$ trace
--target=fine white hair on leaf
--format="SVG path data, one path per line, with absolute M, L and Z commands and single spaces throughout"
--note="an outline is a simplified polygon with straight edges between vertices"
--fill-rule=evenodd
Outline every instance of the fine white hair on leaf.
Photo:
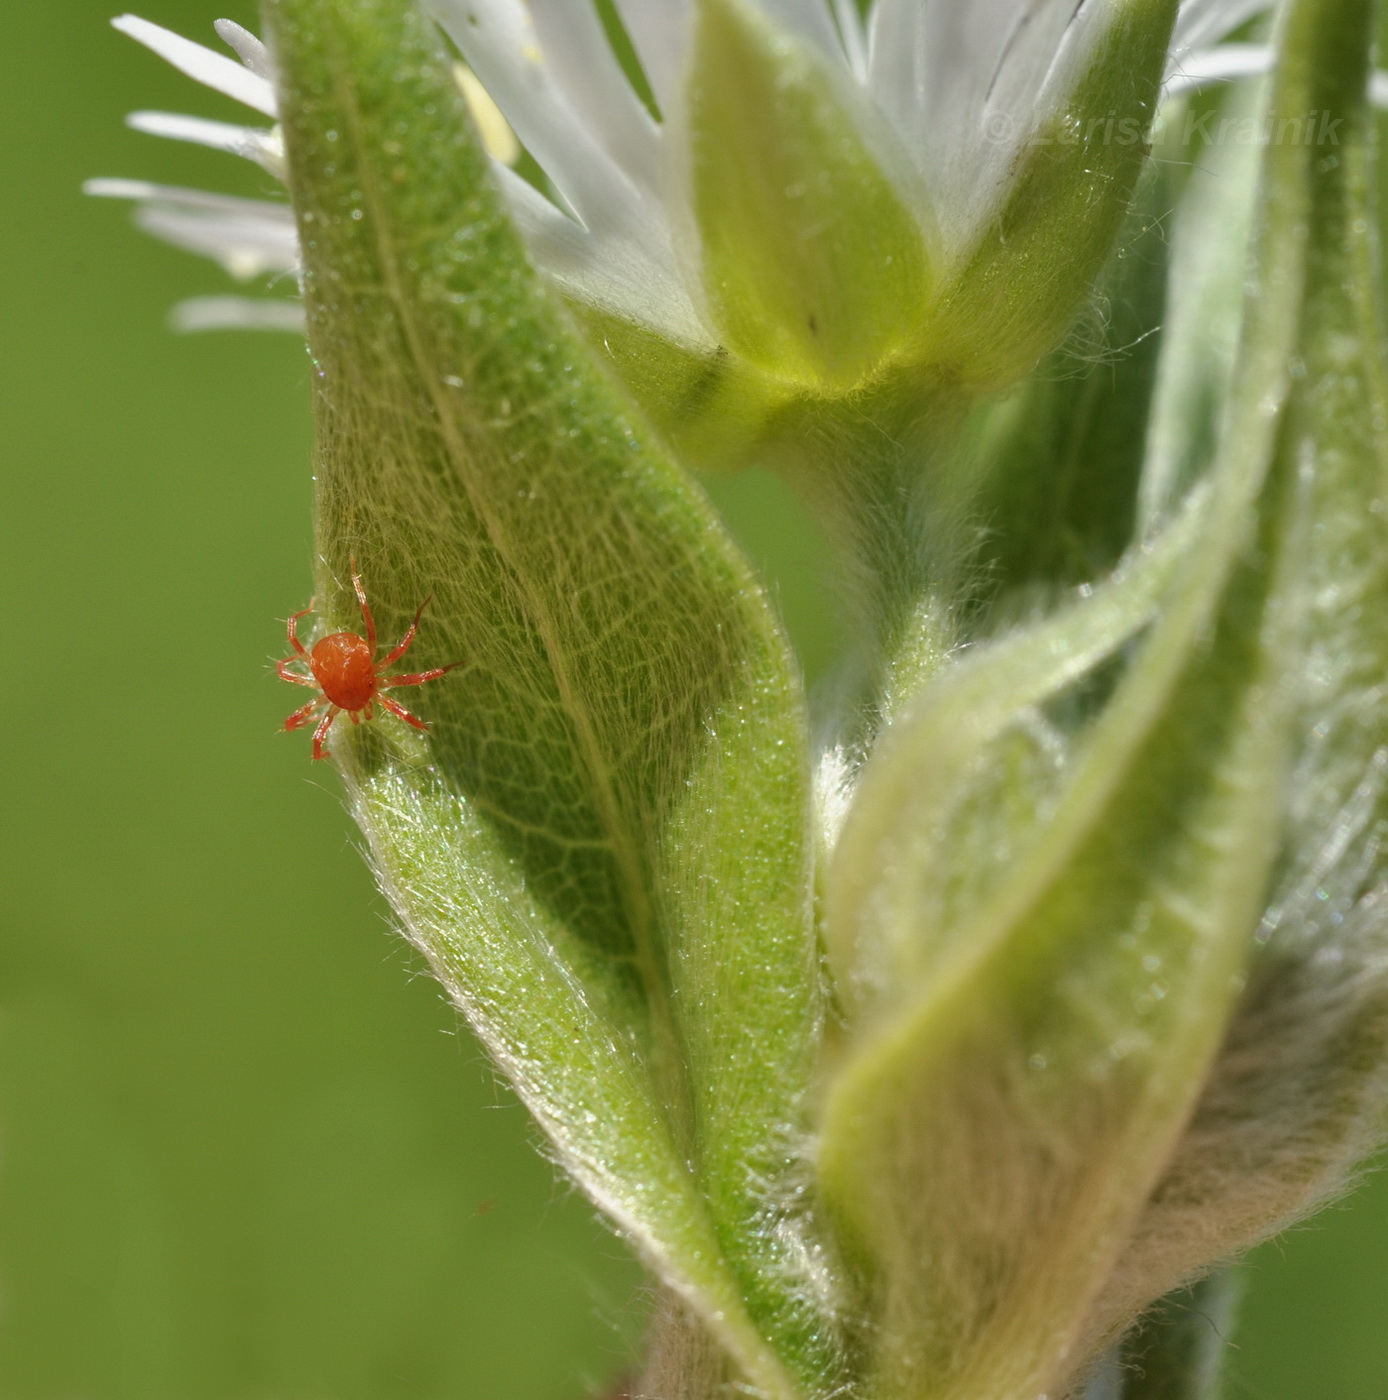
M 815 802 L 823 848 L 826 854 L 833 850 L 852 801 L 855 772 L 853 763 L 843 745 L 835 744 L 823 750 L 815 770 Z
M 1269 46 L 1249 44 L 1229 44 L 1191 54 L 1183 59 L 1169 74 L 1163 88 L 1164 96 L 1174 97 L 1205 88 L 1213 84 L 1264 75 L 1270 72 L 1274 61 L 1274 52 Z
M 1327 818 L 1314 798 L 1292 817 L 1292 827 L 1324 833 L 1293 861 L 1273 897 L 1257 938 L 1262 948 L 1192 1120 L 1092 1315 L 1092 1345 L 1118 1334 L 1157 1296 L 1188 1282 L 1319 1209 L 1354 1184 L 1356 1168 L 1382 1136 L 1388 1099 L 1388 984 L 1388 890 L 1376 878 L 1384 834 L 1376 811 L 1388 786 L 1388 749 L 1375 752 L 1336 811 Z M 1313 743 L 1289 785 L 1296 793 L 1325 788 L 1324 757 Z

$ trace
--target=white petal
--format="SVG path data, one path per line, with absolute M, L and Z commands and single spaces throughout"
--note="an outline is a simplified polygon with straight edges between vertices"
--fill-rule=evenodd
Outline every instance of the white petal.
M 1043 90 L 1055 80 L 1062 55 L 1079 53 L 1105 7 L 1096 0 L 1078 5 L 1071 0 L 878 0 L 869 27 L 869 85 L 872 95 L 898 133 L 934 198 L 947 245 L 960 250 L 1006 189 L 1018 152 L 1050 105 L 1042 99 Z
M 676 102 L 684 74 L 697 0 L 614 0 L 662 111 L 668 112 Z M 789 32 L 810 40 L 826 55 L 846 65 L 846 46 L 824 0 L 753 0 L 768 17 Z
M 187 299 L 175 305 L 170 312 L 170 325 L 179 332 L 195 332 L 226 329 L 279 330 L 304 333 L 306 329 L 304 306 L 301 302 L 275 299 L 260 299 L 230 296 L 208 296 Z
M 1187 54 L 1173 70 L 1164 87 L 1164 95 L 1171 97 L 1202 89 L 1215 83 L 1263 75 L 1270 73 L 1275 61 L 1275 50 L 1270 46 L 1246 44 L 1227 44 Z
M 230 214 L 256 214 L 270 221 L 293 228 L 293 213 L 288 204 L 250 199 L 182 187 L 161 185 L 146 181 L 117 178 L 98 178 L 86 181 L 82 188 L 85 194 L 96 197 L 159 201 L 185 207 Z
M 214 31 L 237 55 L 246 68 L 268 82 L 273 82 L 273 70 L 267 48 L 259 38 L 242 26 L 228 19 L 220 19 L 214 22 Z
M 1187 55 L 1165 84 L 1164 96 L 1173 97 L 1200 90 L 1217 83 L 1267 75 L 1272 72 L 1276 61 L 1276 50 L 1270 45 L 1244 44 L 1226 44 Z M 1388 107 L 1388 73 L 1377 71 L 1371 75 L 1369 93 L 1371 102 L 1378 107 Z
M 829 9 L 822 0 L 758 0 L 758 7 L 780 27 L 814 43 L 825 54 L 840 63 L 847 64 L 845 45 Z
M 229 58 L 139 17 L 127 14 L 111 21 L 115 28 L 142 43 L 181 71 L 208 87 L 221 92 L 267 115 L 277 116 L 277 108 L 273 88 L 267 79 Z
M 135 223 L 144 231 L 173 245 L 215 261 L 236 280 L 247 281 L 266 273 L 294 272 L 298 266 L 297 242 L 293 235 L 257 219 L 210 215 L 159 204 L 143 204 L 136 207 Z
M 597 14 L 587 0 L 530 0 L 529 8 L 543 54 L 569 104 L 608 153 L 634 182 L 655 192 L 660 185 L 660 129 L 620 68 Z
M 682 78 L 692 24 L 693 0 L 615 0 L 616 8 L 636 51 L 656 99 L 663 111 L 673 107 Z
M 588 0 L 538 0 L 432 0 L 432 7 L 474 71 L 576 217 L 570 218 L 531 185 L 503 166 L 496 172 L 537 265 L 569 292 L 618 315 L 649 323 L 678 338 L 706 340 L 680 278 L 661 190 L 659 131 L 619 68 Z
M 180 248 L 215 261 L 236 280 L 247 281 L 266 273 L 294 272 L 298 267 L 297 242 L 293 237 L 258 220 L 209 215 L 156 204 L 138 205 L 134 217 L 137 226 L 147 233 Z
M 517 224 L 539 267 L 566 291 L 621 318 L 649 326 L 663 336 L 681 342 L 691 349 L 712 352 L 716 346 L 698 316 L 671 260 L 651 256 L 643 243 L 617 238 L 599 239 L 564 215 L 527 182 L 505 167 L 495 168 Z
M 543 53 L 523 0 L 435 0 L 433 7 L 475 73 L 510 122 L 519 138 L 588 228 L 596 232 L 615 231 L 641 223 L 642 212 L 638 192 L 585 127 L 566 99 Z
M 834 13 L 838 26 L 840 38 L 850 69 L 859 82 L 866 85 L 868 78 L 868 67 L 866 30 L 855 0 L 832 0 Z
M 291 209 L 283 205 L 131 180 L 89 180 L 83 190 L 90 195 L 137 200 L 136 223 L 144 230 L 168 242 L 217 261 L 233 276 L 243 280 L 268 272 L 292 272 L 298 268 L 297 234 Z
M 1207 46 L 1218 42 L 1257 15 L 1271 8 L 1273 0 L 1184 0 L 1178 13 L 1172 48 L 1173 61 L 1179 62 L 1192 49 Z
M 141 111 L 130 114 L 126 120 L 129 127 L 141 132 L 183 141 L 234 154 L 254 161 L 282 182 L 285 177 L 283 144 L 278 130 L 250 127 L 161 112 Z

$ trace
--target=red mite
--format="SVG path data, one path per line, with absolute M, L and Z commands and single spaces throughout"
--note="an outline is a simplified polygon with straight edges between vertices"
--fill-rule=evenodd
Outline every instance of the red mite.
M 375 621 L 355 567 L 351 577 L 363 618 L 365 637 L 347 631 L 324 636 L 309 651 L 297 637 L 297 621 L 314 610 L 314 601 L 287 620 L 287 636 L 296 654 L 277 663 L 278 674 L 286 681 L 320 690 L 319 696 L 289 716 L 283 725 L 286 732 L 303 728 L 317 719 L 320 707 L 327 705 L 314 733 L 312 755 L 316 761 L 330 756 L 324 745 L 335 718 L 345 711 L 355 724 L 373 717 L 375 702 L 416 729 L 427 730 L 427 725 L 382 691 L 417 685 L 439 678 L 462 663 L 456 663 L 419 673 L 389 676 L 384 673 L 405 655 L 415 638 L 421 616 L 430 599 L 422 603 L 402 641 L 378 661 Z M 310 675 L 289 669 L 300 663 L 307 664 Z

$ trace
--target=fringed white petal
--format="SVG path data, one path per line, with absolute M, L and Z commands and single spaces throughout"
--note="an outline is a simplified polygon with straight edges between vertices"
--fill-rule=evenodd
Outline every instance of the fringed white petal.
M 652 258 L 643 244 L 618 237 L 600 239 L 558 210 L 529 183 L 504 166 L 495 168 L 512 214 L 538 266 L 566 292 L 587 303 L 623 319 L 650 326 L 652 330 L 695 351 L 712 351 L 715 343 L 698 316 L 681 277 L 668 258 Z
M 770 19 L 787 32 L 808 40 L 838 64 L 848 67 L 846 49 L 833 15 L 825 0 L 758 0 L 758 6 Z
M 866 86 L 868 79 L 868 60 L 866 28 L 855 0 L 832 0 L 834 16 L 839 30 L 839 36 L 850 70 L 859 83 Z
M 683 225 L 672 198 L 665 133 L 623 74 L 593 0 L 429 0 L 485 91 L 544 170 L 569 214 L 500 163 L 496 168 L 510 207 L 540 267 L 572 295 L 701 350 L 712 346 L 674 253 L 674 225 Z M 1021 149 L 1079 81 L 1121 0 L 877 0 L 865 27 L 855 0 L 754 0 L 770 19 L 817 46 L 866 88 L 930 191 L 946 248 L 961 256 L 1007 192 Z M 169 242 L 216 259 L 237 277 L 296 270 L 298 262 L 294 224 L 289 207 L 126 181 L 92 181 L 89 193 L 135 199 L 140 224 Z M 1270 0 L 1182 0 L 1167 73 L 1167 95 L 1268 71 L 1272 51 L 1254 43 L 1214 45 L 1270 6 Z M 128 14 L 113 24 L 197 80 L 273 117 L 275 108 L 270 55 L 254 34 L 225 19 L 215 29 L 241 63 Z M 677 110 L 697 0 L 614 0 L 662 112 Z M 283 179 L 283 153 L 277 131 L 142 111 L 129 119 L 136 129 L 246 156 Z M 302 326 L 298 303 L 205 297 L 183 305 L 176 314 L 184 328 Z M 1373 101 L 1388 108 L 1388 74 L 1373 81 Z
M 962 250 L 1005 192 L 1019 152 L 1051 107 L 1051 96 L 1071 66 L 1077 66 L 1103 21 L 1102 0 L 1003 0 L 878 0 L 869 21 L 869 91 L 897 132 L 931 192 L 947 245 Z
M 676 102 L 688 51 L 692 25 L 694 0 L 615 0 L 616 8 L 631 40 L 656 100 L 663 112 L 670 110 Z
M 90 180 L 83 188 L 90 195 L 136 200 L 135 223 L 150 234 L 186 250 L 211 258 L 240 281 L 268 272 L 295 272 L 298 267 L 297 235 L 291 209 L 283 205 L 131 180 Z
M 214 330 L 269 330 L 294 332 L 303 335 L 306 329 L 305 310 L 302 302 L 229 296 L 209 296 L 187 299 L 174 305 L 168 317 L 172 328 L 181 332 L 198 332 Z
M 1173 68 L 1184 64 L 1191 51 L 1218 43 L 1253 18 L 1271 8 L 1274 0 L 1183 0 L 1178 13 L 1170 60 Z
M 152 111 L 140 111 L 129 114 L 126 125 L 140 132 L 191 143 L 237 155 L 255 162 L 282 183 L 285 177 L 283 144 L 278 130 L 249 127 L 182 115 Z
M 245 66 L 253 73 L 268 82 L 273 82 L 273 70 L 268 51 L 265 45 L 258 37 L 242 26 L 228 19 L 219 19 L 214 22 L 214 31 L 237 55 Z
M 1169 98 L 1203 89 L 1216 83 L 1265 75 L 1270 72 L 1275 61 L 1275 50 L 1269 46 L 1246 44 L 1228 44 L 1188 54 L 1167 78 L 1163 93 Z
M 568 101 L 545 55 L 523 0 L 434 0 L 434 9 L 469 64 L 525 145 L 587 228 L 596 233 L 623 231 L 650 222 L 650 211 L 643 208 L 640 193 L 586 127 Z
M 661 184 L 660 129 L 622 71 L 595 10 L 586 0 L 530 0 L 529 9 L 544 57 L 570 106 L 627 176 L 635 185 L 658 196 Z
M 127 14 L 112 20 L 114 27 L 147 47 L 178 69 L 202 84 L 272 117 L 278 116 L 273 86 L 268 78 L 225 56 L 141 18 Z

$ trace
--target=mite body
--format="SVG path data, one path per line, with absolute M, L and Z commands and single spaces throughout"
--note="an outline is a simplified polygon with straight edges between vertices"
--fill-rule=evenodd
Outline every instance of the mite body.
M 402 659 L 415 639 L 421 616 L 430 599 L 424 599 L 403 639 L 383 657 L 378 658 L 375 622 L 360 578 L 353 565 L 352 582 L 361 610 L 365 636 L 343 631 L 323 637 L 308 650 L 297 635 L 297 621 L 314 610 L 314 601 L 287 620 L 287 636 L 295 654 L 276 663 L 279 676 L 289 682 L 317 689 L 320 695 L 285 719 L 284 729 L 289 732 L 318 721 L 313 737 L 312 757 L 317 760 L 331 756 L 325 745 L 331 726 L 339 714 L 348 714 L 354 724 L 374 717 L 376 704 L 418 730 L 427 730 L 427 725 L 384 692 L 402 687 L 417 686 L 441 677 L 461 662 L 417 673 L 389 675 L 389 668 Z M 308 674 L 297 668 L 306 666 Z

